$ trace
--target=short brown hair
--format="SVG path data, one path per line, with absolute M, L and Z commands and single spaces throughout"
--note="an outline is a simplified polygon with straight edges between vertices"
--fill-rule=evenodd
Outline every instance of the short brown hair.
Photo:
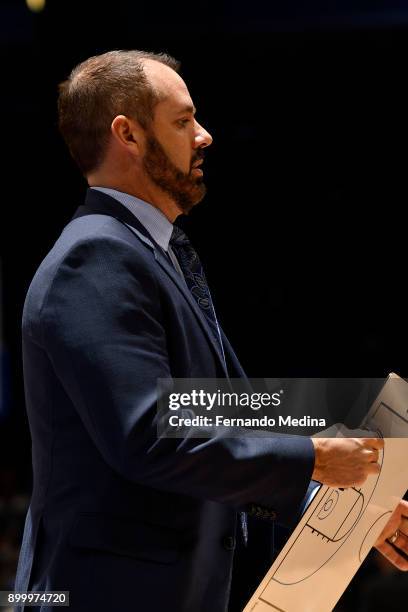
M 122 114 L 136 119 L 145 129 L 153 118 L 154 107 L 159 100 L 159 95 L 150 83 L 143 70 L 143 60 L 150 59 L 158 61 L 178 72 L 179 62 L 165 53 L 156 53 L 134 50 L 116 50 L 89 58 L 74 68 L 68 78 L 59 85 L 58 109 L 59 129 L 72 155 L 84 175 L 96 169 L 103 160 L 110 132 L 111 123 L 115 116 Z

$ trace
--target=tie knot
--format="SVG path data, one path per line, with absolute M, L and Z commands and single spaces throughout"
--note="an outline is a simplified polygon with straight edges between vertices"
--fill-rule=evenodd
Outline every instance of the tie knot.
M 173 226 L 173 229 L 172 234 L 170 240 L 170 244 L 176 246 L 186 246 L 190 244 L 189 240 L 186 234 L 177 226 Z

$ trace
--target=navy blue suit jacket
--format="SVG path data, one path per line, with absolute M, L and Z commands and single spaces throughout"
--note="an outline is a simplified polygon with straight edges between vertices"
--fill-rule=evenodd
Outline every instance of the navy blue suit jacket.
M 80 207 L 40 266 L 29 289 L 23 314 L 23 350 L 26 402 L 32 438 L 34 488 L 25 526 L 15 590 L 70 590 L 71 612 L 122 612 L 138 610 L 181 612 L 223 612 L 227 609 L 238 510 L 290 522 L 306 493 L 315 457 L 309 438 L 272 438 L 158 439 L 156 432 L 156 379 L 174 377 L 217 378 L 227 374 L 212 333 L 194 299 L 166 256 L 129 211 L 107 195 L 89 189 L 84 207 Z M 245 375 L 226 337 L 223 336 L 229 377 L 241 377 Z

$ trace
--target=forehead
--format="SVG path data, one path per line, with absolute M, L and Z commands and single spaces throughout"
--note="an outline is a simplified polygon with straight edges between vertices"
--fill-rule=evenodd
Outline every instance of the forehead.
M 156 108 L 175 112 L 179 109 L 184 109 L 190 106 L 193 107 L 193 103 L 190 94 L 186 85 L 182 78 L 173 70 L 169 67 L 157 61 L 151 60 L 146 60 L 144 64 L 144 72 L 153 86 L 159 93 L 162 99 L 158 104 Z

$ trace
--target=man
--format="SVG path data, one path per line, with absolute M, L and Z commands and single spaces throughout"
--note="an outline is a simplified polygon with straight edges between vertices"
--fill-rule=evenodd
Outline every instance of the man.
M 305 438 L 159 439 L 156 432 L 157 378 L 245 377 L 241 367 L 219 324 L 199 261 L 187 238 L 172 225 L 179 214 L 186 213 L 204 197 L 203 152 L 213 139 L 196 120 L 193 102 L 173 58 L 136 51 L 116 51 L 91 58 L 77 67 L 60 87 L 59 108 L 60 129 L 73 156 L 90 185 L 84 206 L 80 207 L 37 272 L 28 293 L 23 318 L 24 366 L 27 404 L 33 443 L 34 491 L 26 523 L 15 590 L 70 590 L 70 610 L 109 612 L 136 610 L 184 612 L 224 612 L 228 606 L 235 542 L 240 533 L 242 513 L 291 524 L 298 515 L 312 477 L 328 484 L 346 486 L 363 482 L 369 473 L 377 473 L 380 440 L 312 440 Z

